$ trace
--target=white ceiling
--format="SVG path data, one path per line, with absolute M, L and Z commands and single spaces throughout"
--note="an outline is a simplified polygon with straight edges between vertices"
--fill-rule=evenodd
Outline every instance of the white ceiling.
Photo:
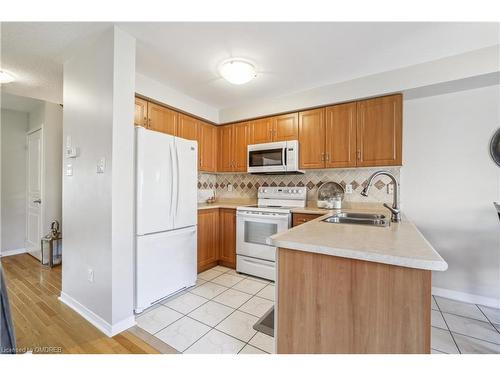
M 117 23 L 121 28 L 137 38 L 137 71 L 218 109 L 224 109 L 241 105 L 255 100 L 276 97 L 351 79 L 437 59 L 493 45 L 499 43 L 499 23 L 348 23 Z M 19 81 L 4 86 L 9 92 L 56 102 L 62 102 L 62 64 L 80 43 L 112 24 L 106 23 L 2 23 L 2 67 L 18 75 Z M 243 86 L 230 85 L 218 76 L 217 65 L 230 56 L 248 58 L 256 63 L 259 73 L 256 79 Z

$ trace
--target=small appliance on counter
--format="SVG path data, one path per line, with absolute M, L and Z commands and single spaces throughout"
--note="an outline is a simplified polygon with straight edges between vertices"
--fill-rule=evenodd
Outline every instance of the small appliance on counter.
M 317 195 L 317 208 L 334 209 L 341 209 L 342 205 L 342 201 L 344 197 L 345 191 L 343 187 L 339 184 L 335 182 L 326 182 L 319 187 Z

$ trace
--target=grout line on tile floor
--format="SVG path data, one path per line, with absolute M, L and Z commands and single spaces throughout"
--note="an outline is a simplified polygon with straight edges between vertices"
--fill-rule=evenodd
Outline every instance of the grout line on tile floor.
M 450 335 L 451 336 L 454 343 L 459 353 L 462 354 L 462 353 L 456 341 L 446 320 L 444 317 L 443 313 L 441 310 L 441 309 L 437 303 L 437 301 L 436 300 L 436 305 L 437 305 L 442 318 L 445 323 L 445 324 Z M 431 345 L 432 347 L 432 344 Z
M 450 330 L 450 332 L 452 335 L 452 337 L 454 333 L 455 334 L 463 336 L 477 340 L 487 343 L 493 344 L 496 345 L 500 345 L 499 343 L 487 340 L 482 339 L 472 336 L 462 333 Z
M 476 303 L 476 306 L 481 312 L 485 317 L 487 320 L 500 335 L 500 331 L 498 327 L 497 329 L 497 327 L 489 318 L 484 312 L 481 308 L 479 304 L 478 306 Z

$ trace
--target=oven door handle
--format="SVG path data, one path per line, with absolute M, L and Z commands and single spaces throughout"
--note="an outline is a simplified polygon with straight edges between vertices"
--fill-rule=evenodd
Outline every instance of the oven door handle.
M 275 218 L 280 220 L 287 219 L 289 215 L 287 214 L 256 214 L 240 212 L 237 212 L 237 217 L 243 217 L 254 218 L 267 219 L 271 218 L 271 219 Z

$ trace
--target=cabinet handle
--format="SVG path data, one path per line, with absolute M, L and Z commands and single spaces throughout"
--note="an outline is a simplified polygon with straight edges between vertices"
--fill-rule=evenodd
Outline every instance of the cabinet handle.
M 360 160 L 361 160 L 361 151 L 359 150 L 357 150 L 357 159 Z
M 147 128 L 151 128 L 151 118 L 149 118 L 146 126 Z
M 148 124 L 147 126 L 148 122 L 148 118 L 146 117 L 144 117 L 143 122 L 144 126 L 146 126 L 147 128 Z
M 329 153 L 326 153 L 326 159 L 324 160 L 329 161 Z
M 321 153 L 321 161 L 325 161 L 325 153 Z

